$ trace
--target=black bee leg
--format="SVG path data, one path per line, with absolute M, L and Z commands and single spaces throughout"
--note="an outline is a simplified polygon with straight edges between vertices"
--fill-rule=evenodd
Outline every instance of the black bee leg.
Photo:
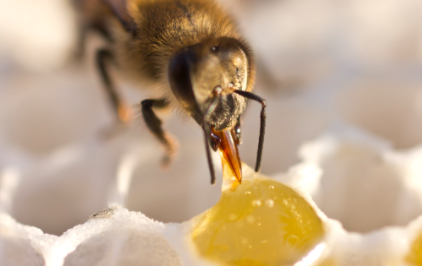
M 211 155 L 210 146 L 215 151 L 217 151 L 221 143 L 221 139 L 219 137 L 212 133 L 211 127 L 207 124 L 206 123 L 203 127 L 204 133 L 204 137 L 206 150 L 207 160 L 210 172 L 211 180 L 211 184 L 214 185 L 215 183 L 215 172 L 213 163 Z
M 207 159 L 211 176 L 211 184 L 214 185 L 215 183 L 215 173 L 211 155 L 210 151 L 209 146 L 212 148 L 214 152 L 217 151 L 220 146 L 221 142 L 221 138 L 214 134 L 208 125 L 204 127 L 205 140 Z
M 175 152 L 177 148 L 176 142 L 171 135 L 164 131 L 162 127 L 162 121 L 157 117 L 152 108 L 164 108 L 168 106 L 168 103 L 163 99 L 153 100 L 155 99 L 148 99 L 141 102 L 142 114 L 145 122 L 149 129 L 165 148 L 166 149 L 166 153 L 162 161 L 163 166 L 168 166 L 174 156 Z
M 81 60 L 85 54 L 85 45 L 87 37 L 87 28 L 84 23 L 79 23 L 78 27 L 77 36 L 77 40 L 75 49 L 74 54 L 74 58 L 77 60 Z
M 109 50 L 102 49 L 97 52 L 96 56 L 96 60 L 97 66 L 100 76 L 102 80 L 111 105 L 114 111 L 120 122 L 127 123 L 130 119 L 130 108 L 124 104 L 121 100 L 109 75 L 106 68 L 107 62 L 110 62 L 113 58 L 112 54 Z
M 210 172 L 211 180 L 211 184 L 214 185 L 215 183 L 215 172 L 213 163 L 210 150 L 210 145 L 215 152 L 219 147 L 221 143 L 221 139 L 219 137 L 212 133 L 212 129 L 209 123 L 208 122 L 217 105 L 219 101 L 219 97 L 220 91 L 215 91 L 214 100 L 210 106 L 209 106 L 204 115 L 203 127 L 204 133 L 204 137 L 206 149 L 206 152 L 207 160 Z
M 255 172 L 259 172 L 261 166 L 263 147 L 265 133 L 266 119 L 266 101 L 260 97 L 250 92 L 239 90 L 234 90 L 234 92 L 246 98 L 259 102 L 262 106 L 260 120 L 260 131 L 258 147 L 256 164 L 255 168 Z

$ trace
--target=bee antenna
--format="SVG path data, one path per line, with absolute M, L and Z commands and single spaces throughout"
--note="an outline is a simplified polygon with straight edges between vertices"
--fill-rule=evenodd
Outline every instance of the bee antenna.
M 210 150 L 211 136 L 211 127 L 209 123 L 207 122 L 209 121 L 212 114 L 217 106 L 220 99 L 220 97 L 214 97 L 213 101 L 206 111 L 204 115 L 203 122 L 203 128 L 205 136 L 204 137 L 205 142 L 207 159 L 211 177 L 211 184 L 214 185 L 216 180 L 215 176 L 215 172 L 213 163 Z M 217 89 L 214 91 L 216 95 L 214 96 L 219 96 L 220 92 L 221 94 L 221 89 L 219 90 Z
M 258 147 L 256 163 L 255 170 L 255 172 L 259 172 L 261 166 L 263 147 L 265 133 L 266 119 L 266 101 L 260 97 L 250 92 L 239 90 L 233 90 L 233 92 L 239 95 L 252 100 L 259 102 L 262 106 L 260 120 L 260 131 Z

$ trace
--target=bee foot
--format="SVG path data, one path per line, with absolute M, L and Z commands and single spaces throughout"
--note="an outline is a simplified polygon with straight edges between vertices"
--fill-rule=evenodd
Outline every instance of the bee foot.
M 165 169 L 169 167 L 171 164 L 174 158 L 175 157 L 179 146 L 177 141 L 171 134 L 167 133 L 165 135 L 166 145 L 165 143 L 166 152 L 165 156 L 163 158 L 161 163 L 163 168 Z
M 101 140 L 107 141 L 112 139 L 126 131 L 128 129 L 128 125 L 119 121 L 111 125 L 106 126 L 101 129 L 100 129 L 99 133 Z
M 162 159 L 161 164 L 162 168 L 166 170 L 169 168 L 173 160 L 173 158 L 169 157 L 171 156 L 165 155 Z
M 132 121 L 133 115 L 132 110 L 129 106 L 122 104 L 118 106 L 117 114 L 119 119 L 122 124 L 128 124 Z

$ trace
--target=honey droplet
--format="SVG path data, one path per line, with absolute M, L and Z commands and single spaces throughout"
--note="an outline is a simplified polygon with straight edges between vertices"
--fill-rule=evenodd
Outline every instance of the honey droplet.
M 339 265 L 335 259 L 330 257 L 326 258 L 324 258 L 321 262 L 316 265 L 318 266 L 334 266 Z
M 246 217 L 247 222 L 253 224 L 255 221 L 255 217 L 252 215 L 250 215 Z
M 257 200 L 253 200 L 252 202 L 252 206 L 256 207 L 260 207 L 262 204 L 261 200 L 255 199 Z
M 274 205 L 274 200 L 270 199 L 268 199 L 265 201 L 265 205 L 270 208 L 272 208 Z
M 311 250 L 322 242 L 325 232 L 323 223 L 314 210 L 305 199 L 292 189 L 280 183 L 256 174 L 246 165 L 242 165 L 243 173 L 242 183 L 224 190 L 218 203 L 213 207 L 193 220 L 193 226 L 191 236 L 197 251 L 202 257 L 223 265 L 246 265 L 250 266 L 267 265 L 290 265 L 306 256 Z M 236 220 L 232 219 L 236 214 Z M 282 194 L 285 196 L 275 197 Z
M 409 253 L 405 258 L 406 262 L 413 266 L 422 266 L 422 230 L 420 233 L 419 231 L 419 236 L 415 239 L 411 246 L 411 249 Z

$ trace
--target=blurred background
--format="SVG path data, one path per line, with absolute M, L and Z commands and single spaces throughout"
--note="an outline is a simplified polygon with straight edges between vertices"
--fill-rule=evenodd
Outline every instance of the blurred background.
M 159 166 L 163 150 L 146 129 L 140 117 L 130 127 L 114 132 L 107 139 L 102 132 L 110 130 L 114 118 L 94 65 L 94 51 L 104 44 L 99 35 L 91 34 L 86 45 L 86 56 L 81 60 L 75 60 L 77 41 L 77 20 L 69 0 L 0 0 L 0 207 L 22 223 L 36 226 L 48 233 L 59 234 L 77 224 L 84 222 L 90 215 L 114 202 L 163 222 L 183 222 L 202 212 L 217 202 L 220 194 L 221 172 L 217 169 L 219 181 L 215 187 L 210 185 L 201 130 L 192 121 L 184 122 L 176 115 L 170 117 L 164 126 L 178 138 L 180 147 L 177 157 L 169 169 L 164 170 Z M 255 92 L 268 100 L 268 121 L 262 168 L 262 173 L 272 176 L 284 172 L 300 161 L 298 151 L 302 144 L 342 124 L 356 128 L 385 141 L 398 150 L 411 150 L 422 143 L 422 0 L 227 0 L 221 2 L 236 18 L 243 33 L 254 49 L 257 61 L 257 83 Z M 242 160 L 253 166 L 255 161 L 259 128 L 259 105 L 252 102 L 243 118 L 243 144 L 240 150 Z M 120 91 L 138 114 L 137 104 L 148 96 L 147 91 L 126 83 L 115 76 Z M 215 154 L 215 165 L 219 168 L 219 157 Z

